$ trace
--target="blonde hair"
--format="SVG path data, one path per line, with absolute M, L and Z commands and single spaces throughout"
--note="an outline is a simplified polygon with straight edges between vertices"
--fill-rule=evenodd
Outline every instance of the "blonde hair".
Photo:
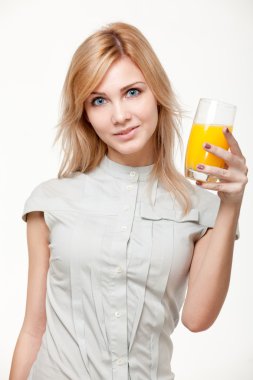
M 61 139 L 61 145 L 64 156 L 58 174 L 58 178 L 67 177 L 77 171 L 86 173 L 92 170 L 100 163 L 107 151 L 107 145 L 100 139 L 91 125 L 88 121 L 84 107 L 84 102 L 90 94 L 99 84 L 113 62 L 122 57 L 127 56 L 138 66 L 157 101 L 158 107 L 158 121 L 155 133 L 154 165 L 150 174 L 150 185 L 157 178 L 167 190 L 171 192 L 186 214 L 191 207 L 189 192 L 193 187 L 189 182 L 176 168 L 174 162 L 176 137 L 182 150 L 182 139 L 179 132 L 182 116 L 182 111 L 177 101 L 166 73 L 148 41 L 136 27 L 122 22 L 109 23 L 91 35 L 78 47 L 73 56 L 66 77 L 62 91 L 62 108 L 60 122 L 56 125 L 58 129 L 54 143 Z

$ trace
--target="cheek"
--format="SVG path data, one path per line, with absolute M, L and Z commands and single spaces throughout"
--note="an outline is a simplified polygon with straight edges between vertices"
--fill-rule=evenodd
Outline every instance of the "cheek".
M 154 106 L 154 107 L 151 114 L 150 115 L 151 125 L 153 128 L 154 129 L 156 128 L 158 121 L 158 113 L 157 106 Z
M 103 134 L 107 129 L 106 117 L 105 113 L 101 112 L 98 112 L 95 114 L 90 113 L 88 116 L 90 122 L 97 134 Z
M 152 104 L 151 106 L 146 109 L 145 116 L 145 120 L 149 126 L 151 128 L 149 129 L 155 130 L 156 127 L 158 122 L 158 112 L 156 104 Z
M 145 99 L 140 103 L 138 108 L 137 113 L 142 121 L 150 124 L 150 127 L 156 127 L 158 119 L 158 113 L 156 100 L 152 97 L 154 96 L 149 96 L 149 97 Z

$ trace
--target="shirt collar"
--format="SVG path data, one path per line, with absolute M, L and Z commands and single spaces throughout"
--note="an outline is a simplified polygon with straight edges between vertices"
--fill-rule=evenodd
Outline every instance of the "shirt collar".
M 149 165 L 145 166 L 137 166 L 135 167 L 122 164 L 116 162 L 112 160 L 105 154 L 99 165 L 101 169 L 108 173 L 110 175 L 116 178 L 127 179 L 129 178 L 136 179 L 138 178 L 139 180 L 143 181 L 147 180 L 149 175 L 151 172 L 154 165 L 154 164 Z

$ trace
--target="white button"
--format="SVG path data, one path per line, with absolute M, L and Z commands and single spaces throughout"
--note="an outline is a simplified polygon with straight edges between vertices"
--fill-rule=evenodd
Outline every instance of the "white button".
M 122 271 L 122 268 L 120 266 L 116 268 L 116 272 L 119 273 L 123 272 Z
M 119 312 L 115 312 L 115 315 L 117 318 L 121 316 L 121 313 Z
M 117 364 L 120 365 L 124 364 L 124 359 L 122 358 L 120 358 L 117 360 Z
M 133 185 L 127 185 L 127 189 L 130 190 L 133 188 Z
M 123 231 L 127 230 L 127 226 L 121 226 L 121 230 Z
M 135 171 L 131 171 L 130 174 L 131 178 L 132 177 L 136 176 L 136 172 Z

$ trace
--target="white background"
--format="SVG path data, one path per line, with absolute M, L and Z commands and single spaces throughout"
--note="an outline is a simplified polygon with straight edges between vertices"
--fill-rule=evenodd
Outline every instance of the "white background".
M 111 21 L 124 21 L 137 26 L 149 40 L 166 70 L 179 100 L 189 115 L 183 122 L 183 137 L 186 144 L 195 110 L 200 97 L 212 97 L 238 105 L 238 109 L 235 124 L 234 134 L 238 140 L 249 165 L 249 179 L 240 216 L 240 240 L 236 241 L 230 289 L 221 313 L 212 327 L 203 333 L 191 333 L 180 323 L 173 335 L 174 351 L 172 366 L 178 380 L 253 380 L 253 323 L 252 248 L 252 212 L 253 196 L 251 175 L 253 159 L 252 125 L 253 53 L 253 0 L 188 0 L 124 1 L 32 0 L 0 0 L 0 44 L 1 48 L 0 75 L 1 90 L 0 95 L 1 114 L 0 163 L 1 173 L 0 200 L 1 246 L 0 287 L 1 291 L 0 356 L 0 379 L 7 380 L 14 348 L 22 323 L 25 309 L 27 278 L 26 224 L 20 219 L 25 200 L 36 185 L 43 181 L 56 176 L 60 162 L 59 147 L 52 147 L 59 110 L 60 93 L 69 63 L 74 52 L 85 38 L 101 26 Z M 178 156 L 177 165 L 183 169 L 183 159 Z

